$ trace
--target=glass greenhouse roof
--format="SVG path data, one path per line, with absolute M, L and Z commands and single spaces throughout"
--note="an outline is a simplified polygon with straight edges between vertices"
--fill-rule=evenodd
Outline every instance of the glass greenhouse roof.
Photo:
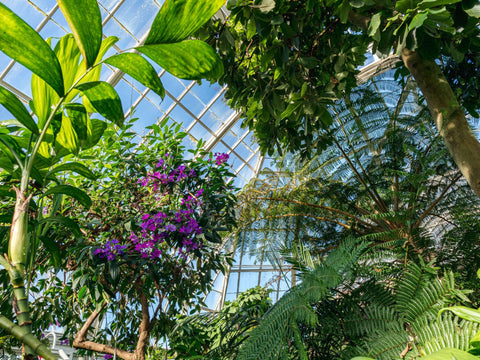
M 119 70 L 105 66 L 102 73 L 102 79 L 114 86 L 121 98 L 126 118 L 138 118 L 133 128 L 138 135 L 138 142 L 146 133 L 146 127 L 168 118 L 174 122 L 182 124 L 183 130 L 189 134 L 184 140 L 186 148 L 193 148 L 200 139 L 205 140 L 206 151 L 225 152 L 230 155 L 229 163 L 236 176 L 235 185 L 240 188 L 251 179 L 258 176 L 262 168 L 274 168 L 273 163 L 261 156 L 259 148 L 248 129 L 241 128 L 242 119 L 241 114 L 229 108 L 224 98 L 225 88 L 205 81 L 201 83 L 176 78 L 157 66 L 156 70 L 165 88 L 166 95 L 163 100 L 156 94 Z M 240 240 L 239 245 L 228 245 L 233 252 L 236 248 L 235 261 L 228 275 L 217 274 L 214 281 L 214 290 L 206 296 L 205 301 L 209 309 L 218 310 L 226 300 L 232 300 L 241 292 L 257 285 L 265 286 L 274 290 L 270 297 L 275 301 L 292 286 L 291 266 L 286 264 L 274 264 L 267 260 L 267 256 L 263 254 L 252 256 L 248 244 Z M 121 39 L 110 51 L 115 52 L 122 51 L 141 44 L 163 1 L 157 0 L 98 0 L 103 18 L 104 37 L 115 35 Z M 45 38 L 60 38 L 70 30 L 55 0 L 0 0 L 25 20 Z M 26 104 L 31 100 L 30 71 L 0 52 L 0 85 L 12 91 Z M 359 77 L 359 83 L 364 82 L 379 71 L 379 62 L 382 71 L 392 68 L 398 60 L 397 56 L 381 60 L 370 56 Z M 0 108 L 0 118 L 4 119 L 10 116 L 5 109 Z
M 166 96 L 163 100 L 155 93 L 119 70 L 105 65 L 102 72 L 102 79 L 114 86 L 121 98 L 126 118 L 132 117 L 138 119 L 133 128 L 140 138 L 145 134 L 145 128 L 168 117 L 172 121 L 182 124 L 183 129 L 190 135 L 185 141 L 186 148 L 193 148 L 200 138 L 206 141 L 206 151 L 229 153 L 233 172 L 237 175 L 236 186 L 241 187 L 258 172 L 264 159 L 260 156 L 258 145 L 253 142 L 251 133 L 246 129 L 240 128 L 241 116 L 227 106 L 223 96 L 225 89 L 217 84 L 201 83 L 179 79 L 166 72 L 157 65 L 156 69 L 165 87 Z M 142 43 L 163 1 L 151 0 L 134 1 L 118 0 L 99 0 L 102 15 L 104 37 L 115 36 L 121 39 L 110 50 L 111 54 L 122 51 Z M 55 0 L 0 0 L 8 7 L 25 20 L 45 38 L 60 38 L 70 30 Z M 0 52 L 0 85 L 12 91 L 26 104 L 31 100 L 30 71 Z M 5 109 L 0 109 L 0 118 L 10 117 Z

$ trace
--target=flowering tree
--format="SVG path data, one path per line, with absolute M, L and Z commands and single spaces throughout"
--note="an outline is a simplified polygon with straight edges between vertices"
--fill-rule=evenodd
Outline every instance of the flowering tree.
M 227 165 L 228 154 L 208 154 L 201 150 L 202 142 L 194 149 L 188 151 L 180 144 L 185 134 L 165 125 L 161 128 L 155 125 L 152 134 L 136 149 L 124 147 L 122 142 L 133 143 L 126 130 L 120 137 L 120 143 L 116 136 L 106 137 L 99 149 L 84 154 L 96 160 L 91 164 L 103 172 L 101 181 L 85 183 L 85 190 L 92 195 L 93 205 L 89 211 L 65 204 L 64 212 L 78 219 L 85 231 L 86 242 L 77 244 L 73 237 L 66 251 L 71 275 L 62 281 L 57 278 L 41 284 L 40 293 L 45 294 L 34 303 L 37 317 L 48 323 L 50 316 L 59 318 L 66 327 L 65 339 L 70 339 L 74 347 L 117 356 L 124 359 L 144 359 L 149 345 L 167 334 L 175 322 L 175 316 L 189 309 L 194 311 L 200 308 L 204 294 L 210 289 L 213 273 L 224 270 L 231 258 L 218 250 L 222 231 L 230 230 L 235 224 L 233 186 L 226 181 L 232 176 Z M 104 323 L 103 327 L 97 327 L 96 336 L 92 330 L 96 322 Z M 58 303 L 49 301 L 53 293 L 58 299 Z
M 3 218 L 0 230 L 0 279 L 6 294 L 1 294 L 0 336 L 7 332 L 22 342 L 25 358 L 32 359 L 39 355 L 49 360 L 57 358 L 32 333 L 32 320 L 28 296 L 30 281 L 36 276 L 35 253 L 43 247 L 53 254 L 55 268 L 63 265 L 58 237 L 50 231 L 58 224 L 66 225 L 81 238 L 80 229 L 72 219 L 57 214 L 63 196 L 71 197 L 87 208 L 92 204 L 90 197 L 77 186 L 71 186 L 62 174 L 66 171 L 73 171 L 88 177 L 94 177 L 89 168 L 75 160 L 80 153 L 98 142 L 107 126 L 106 122 L 90 117 L 94 114 L 123 127 L 124 113 L 119 96 L 110 84 L 100 80 L 101 66 L 106 63 L 127 74 L 164 98 L 165 91 L 152 62 L 157 64 L 175 76 L 186 79 L 216 79 L 223 71 L 223 66 L 212 48 L 202 41 L 190 39 L 193 33 L 223 5 L 223 0 L 202 0 L 166 1 L 156 16 L 143 44 L 127 51 L 109 56 L 108 51 L 119 39 L 113 36 L 103 38 L 101 12 L 96 0 L 57 0 L 58 5 L 72 32 L 60 39 L 46 40 L 4 4 L 0 2 L 0 51 L 32 72 L 32 101 L 26 106 L 8 89 L 0 86 L 0 104 L 15 118 L 2 121 L 0 132 L 0 180 L 2 204 L 6 204 L 8 219 Z M 8 303 L 4 298 L 13 299 L 15 319 L 3 311 Z M 50 212 L 38 211 L 49 198 L 56 198 Z M 6 271 L 9 279 L 5 280 Z

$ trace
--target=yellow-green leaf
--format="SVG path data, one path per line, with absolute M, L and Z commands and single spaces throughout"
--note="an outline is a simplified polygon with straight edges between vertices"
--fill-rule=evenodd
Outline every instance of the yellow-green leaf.
M 100 64 L 96 66 L 85 75 L 85 69 L 81 66 L 77 67 L 77 72 L 75 76 L 75 81 L 78 80 L 78 84 L 95 81 L 99 81 L 101 73 L 101 66 Z M 110 36 L 102 41 L 101 47 L 95 63 L 100 63 L 102 59 L 105 54 L 120 38 L 114 36 Z M 78 94 L 78 90 L 73 89 L 65 98 L 65 102 L 71 102 L 74 97 Z
M 39 134 L 38 128 L 36 124 L 30 115 L 28 111 L 19 99 L 12 93 L 8 90 L 0 86 L 0 103 L 25 127 L 35 134 Z
M 87 139 L 87 126 L 88 116 L 87 111 L 82 104 L 73 103 L 71 104 L 66 104 L 65 106 L 67 113 L 68 117 L 72 120 L 72 124 L 78 137 L 80 141 Z
M 109 64 L 119 69 L 132 77 L 158 94 L 163 99 L 165 95 L 165 90 L 154 68 L 147 60 L 137 53 L 122 53 L 106 59 L 105 63 Z
M 145 43 L 145 45 L 177 42 L 185 39 L 194 33 L 216 13 L 225 2 L 225 0 L 166 0 L 153 22 L 152 26 Z
M 474 322 L 479 323 L 480 323 L 480 310 L 475 309 L 466 307 L 464 306 L 451 306 L 453 307 L 449 307 L 441 309 L 438 315 L 438 316 L 445 311 L 451 311 L 457 316 L 463 319 Z
M 72 34 L 67 34 L 60 39 L 56 45 L 54 50 L 61 66 L 63 75 L 64 83 L 64 87 L 67 91 L 73 84 L 79 67 L 80 51 L 78 47 Z
M 183 79 L 196 80 L 205 78 L 211 80 L 215 80 L 223 74 L 223 64 L 214 50 L 207 44 L 198 40 L 187 40 L 177 43 L 149 45 L 138 47 L 137 50 L 147 56 L 173 75 Z
M 123 126 L 124 115 L 120 99 L 117 93 L 111 85 L 102 81 L 97 81 L 93 82 L 83 83 L 76 86 L 78 90 L 82 91 L 97 111 L 99 113 L 107 119 L 115 122 L 118 126 Z
M 451 348 L 447 348 L 435 352 L 428 355 L 420 358 L 423 360 L 454 360 L 452 359 L 459 360 L 477 360 L 479 358 L 467 352 L 457 349 Z
M 62 96 L 64 91 L 61 67 L 54 53 L 50 47 L 41 37 L 38 33 L 19 17 L 2 3 L 0 3 L 0 50 L 10 57 L 30 70 L 44 80 L 55 90 L 58 95 Z
M 79 145 L 78 137 L 73 126 L 70 118 L 63 116 L 60 130 L 56 138 L 57 143 L 64 148 L 70 152 L 78 155 Z
M 102 41 L 102 23 L 100 10 L 96 0 L 84 0 L 80 1 L 76 0 L 58 0 L 57 2 L 71 29 L 74 37 L 86 63 L 86 68 L 89 68 L 93 66 L 99 52 Z

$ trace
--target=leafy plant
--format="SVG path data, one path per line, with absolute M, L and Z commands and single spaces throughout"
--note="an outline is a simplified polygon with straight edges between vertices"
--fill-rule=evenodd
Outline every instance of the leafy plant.
M 475 95 L 478 91 L 475 80 L 479 57 L 480 45 L 478 40 L 480 15 L 478 4 L 473 1 L 421 1 L 285 0 L 271 1 L 249 0 L 231 0 L 227 5 L 231 12 L 226 24 L 218 22 L 209 28 L 210 40 L 218 49 L 226 70 L 220 81 L 228 85 L 227 97 L 231 106 L 240 110 L 245 114 L 244 124 L 254 131 L 263 153 L 273 154 L 273 150 L 297 152 L 308 158 L 325 149 L 333 140 L 329 131 L 333 122 L 327 107 L 356 87 L 355 76 L 364 62 L 370 45 L 374 54 L 385 57 L 392 54 L 390 60 L 400 56 L 399 75 L 412 75 L 424 97 L 439 134 L 458 167 L 475 193 L 480 197 L 480 163 L 477 157 L 470 155 L 480 153 L 480 143 L 472 133 L 459 99 L 469 112 L 474 113 L 478 107 Z M 454 64 L 441 67 L 441 61 L 445 59 Z
M 3 176 L 2 184 L 8 186 L 14 185 L 16 201 L 11 223 L 7 257 L 1 257 L 1 265 L 9 272 L 16 304 L 17 326 L 2 315 L 0 326 L 24 343 L 26 357 L 32 357 L 36 353 L 47 359 L 54 359 L 53 355 L 31 335 L 31 323 L 28 300 L 25 290 L 25 273 L 41 240 L 59 265 L 58 248 L 54 242 L 43 236 L 52 223 L 62 223 L 78 233 L 78 226 L 64 217 L 41 217 L 40 210 L 45 197 L 66 195 L 73 198 L 86 208 L 91 207 L 91 200 L 87 194 L 76 187 L 62 183 L 55 175 L 65 171 L 73 171 L 93 178 L 92 173 L 82 165 L 69 160 L 83 149 L 88 149 L 96 144 L 107 126 L 103 121 L 91 118 L 90 114 L 98 114 L 119 126 L 123 125 L 123 110 L 119 97 L 111 85 L 99 80 L 102 63 L 107 63 L 128 74 L 163 97 L 164 89 L 152 65 L 137 52 L 127 52 L 114 55 L 104 59 L 105 52 L 119 39 L 112 37 L 102 40 L 102 22 L 99 7 L 95 0 L 78 2 L 70 0 L 59 0 L 58 4 L 73 33 L 60 39 L 52 50 L 52 40 L 46 41 L 24 21 L 4 5 L 0 3 L 0 50 L 32 72 L 32 91 L 33 99 L 29 106 L 34 115 L 7 89 L 0 87 L 0 102 L 16 119 L 4 122 L 0 132 L 0 160 Z M 160 10 L 154 21 L 144 45 L 134 48 L 173 74 L 187 79 L 216 78 L 222 73 L 223 67 L 213 49 L 202 41 L 186 39 L 216 12 L 223 2 L 219 1 L 198 2 L 188 1 L 179 3 L 169 1 Z M 38 225 L 35 237 L 29 230 L 30 209 L 37 213 Z M 190 56 L 192 48 L 197 56 Z

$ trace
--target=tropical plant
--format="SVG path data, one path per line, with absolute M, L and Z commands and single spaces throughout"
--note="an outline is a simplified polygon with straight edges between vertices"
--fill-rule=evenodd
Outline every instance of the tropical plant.
M 374 54 L 401 57 L 400 73 L 413 75 L 425 99 L 440 136 L 458 167 L 475 193 L 480 197 L 480 162 L 476 154 L 480 153 L 480 144 L 472 132 L 465 116 L 465 108 L 474 115 L 478 109 L 476 82 L 468 79 L 476 77 L 480 47 L 478 39 L 480 7 L 476 1 L 455 0 L 437 1 L 427 0 L 419 1 L 323 0 L 230 0 L 227 5 L 231 12 L 227 22 L 213 25 L 210 32 L 223 60 L 226 71 L 220 81 L 228 85 L 227 97 L 231 106 L 242 110 L 245 115 L 244 125 L 253 129 L 263 152 L 272 153 L 276 148 L 303 152 L 305 156 L 313 155 L 333 141 L 328 131 L 333 120 L 328 108 L 336 98 L 341 98 L 356 86 L 355 75 L 363 64 L 370 45 Z
M 233 301 L 226 301 L 219 313 L 207 313 L 190 316 L 184 316 L 180 318 L 169 336 L 169 352 L 173 358 L 184 359 L 199 357 L 203 359 L 236 359 L 239 349 L 248 336 L 251 330 L 258 325 L 258 321 L 267 310 L 273 305 L 268 295 L 270 291 L 257 286 L 243 292 Z
M 47 278 L 37 277 L 33 287 L 37 297 L 32 306 L 37 324 L 45 328 L 48 323 L 58 319 L 66 328 L 64 336 L 77 348 L 114 355 L 124 359 L 144 359 L 149 346 L 163 340 L 175 324 L 177 315 L 189 308 L 192 313 L 200 309 L 202 296 L 211 288 L 212 273 L 224 271 L 230 260 L 227 254 L 217 250 L 221 231 L 230 231 L 235 222 L 233 212 L 235 200 L 232 187 L 225 181 L 232 176 L 226 163 L 228 157 L 223 154 L 207 154 L 202 150 L 203 142 L 187 152 L 180 142 L 187 134 L 179 132 L 180 125 L 168 125 L 166 120 L 160 126 L 152 125 L 150 134 L 138 145 L 133 144 L 134 134 L 128 130 L 134 124 L 129 122 L 121 134 L 108 130 L 97 147 L 84 152 L 82 157 L 95 159 L 92 167 L 103 174 L 101 180 L 83 181 L 80 187 L 91 195 L 93 203 L 88 212 L 65 200 L 60 211 L 80 223 L 85 240 L 78 240 L 68 234 L 56 232 L 66 246 L 63 251 L 68 272 L 60 278 L 54 274 Z
M 11 225 L 2 227 L 2 236 L 10 232 L 7 257 L 0 256 L 0 264 L 8 271 L 13 289 L 17 325 L 1 314 L 0 319 L 1 328 L 12 334 L 23 343 L 25 357 L 32 358 L 36 353 L 47 359 L 55 358 L 31 333 L 31 322 L 25 278 L 27 271 L 34 271 L 32 258 L 41 243 L 53 253 L 58 265 L 58 246 L 45 236 L 53 222 L 66 225 L 76 232 L 79 228 L 69 219 L 55 216 L 56 204 L 50 218 L 42 215 L 42 203 L 48 196 L 55 196 L 57 205 L 62 195 L 70 196 L 86 208 L 90 208 L 91 200 L 87 194 L 76 187 L 64 183 L 58 174 L 67 171 L 74 171 L 91 178 L 93 174 L 86 167 L 72 160 L 82 150 L 93 146 L 101 137 L 106 125 L 103 121 L 91 118 L 90 114 L 98 114 L 120 126 L 123 122 L 123 110 L 119 97 L 111 85 L 99 80 L 102 63 L 107 63 L 128 74 L 163 97 L 164 89 L 152 65 L 137 52 L 142 53 L 174 75 L 187 79 L 216 78 L 222 73 L 223 67 L 213 49 L 202 41 L 187 39 L 220 8 L 224 1 L 202 1 L 166 2 L 157 15 L 144 44 L 135 48 L 136 52 L 130 51 L 103 58 L 106 52 L 118 39 L 112 36 L 102 40 L 102 22 L 100 10 L 95 0 L 81 1 L 59 0 L 58 4 L 73 33 L 62 38 L 54 45 L 50 39 L 46 41 L 24 21 L 3 4 L 0 4 L 0 50 L 32 72 L 32 100 L 29 106 L 34 115 L 6 88 L 0 87 L 0 103 L 14 116 L 14 120 L 4 121 L 0 130 L 0 142 L 3 195 L 16 198 Z M 9 191 L 13 183 L 15 190 L 13 194 Z
M 241 210 L 240 231 L 248 231 L 247 241 L 254 243 L 261 239 L 274 257 L 280 247 L 302 242 L 314 253 L 328 252 L 350 236 L 370 241 L 377 251 L 371 254 L 382 260 L 376 264 L 378 271 L 396 271 L 392 265 L 397 259 L 416 258 L 418 253 L 427 258 L 433 258 L 446 248 L 441 236 L 451 229 L 466 230 L 459 220 L 465 208 L 471 209 L 469 222 L 478 217 L 477 208 L 478 202 L 469 192 L 433 129 L 430 117 L 420 102 L 413 83 L 408 80 L 404 86 L 398 86 L 391 77 L 391 73 L 385 73 L 359 88 L 331 110 L 334 122 L 331 133 L 333 144 L 311 160 L 302 163 L 292 156 L 285 156 L 277 171 L 266 173 L 264 179 L 255 180 L 241 195 Z M 460 257 L 455 265 L 459 270 L 462 266 Z

